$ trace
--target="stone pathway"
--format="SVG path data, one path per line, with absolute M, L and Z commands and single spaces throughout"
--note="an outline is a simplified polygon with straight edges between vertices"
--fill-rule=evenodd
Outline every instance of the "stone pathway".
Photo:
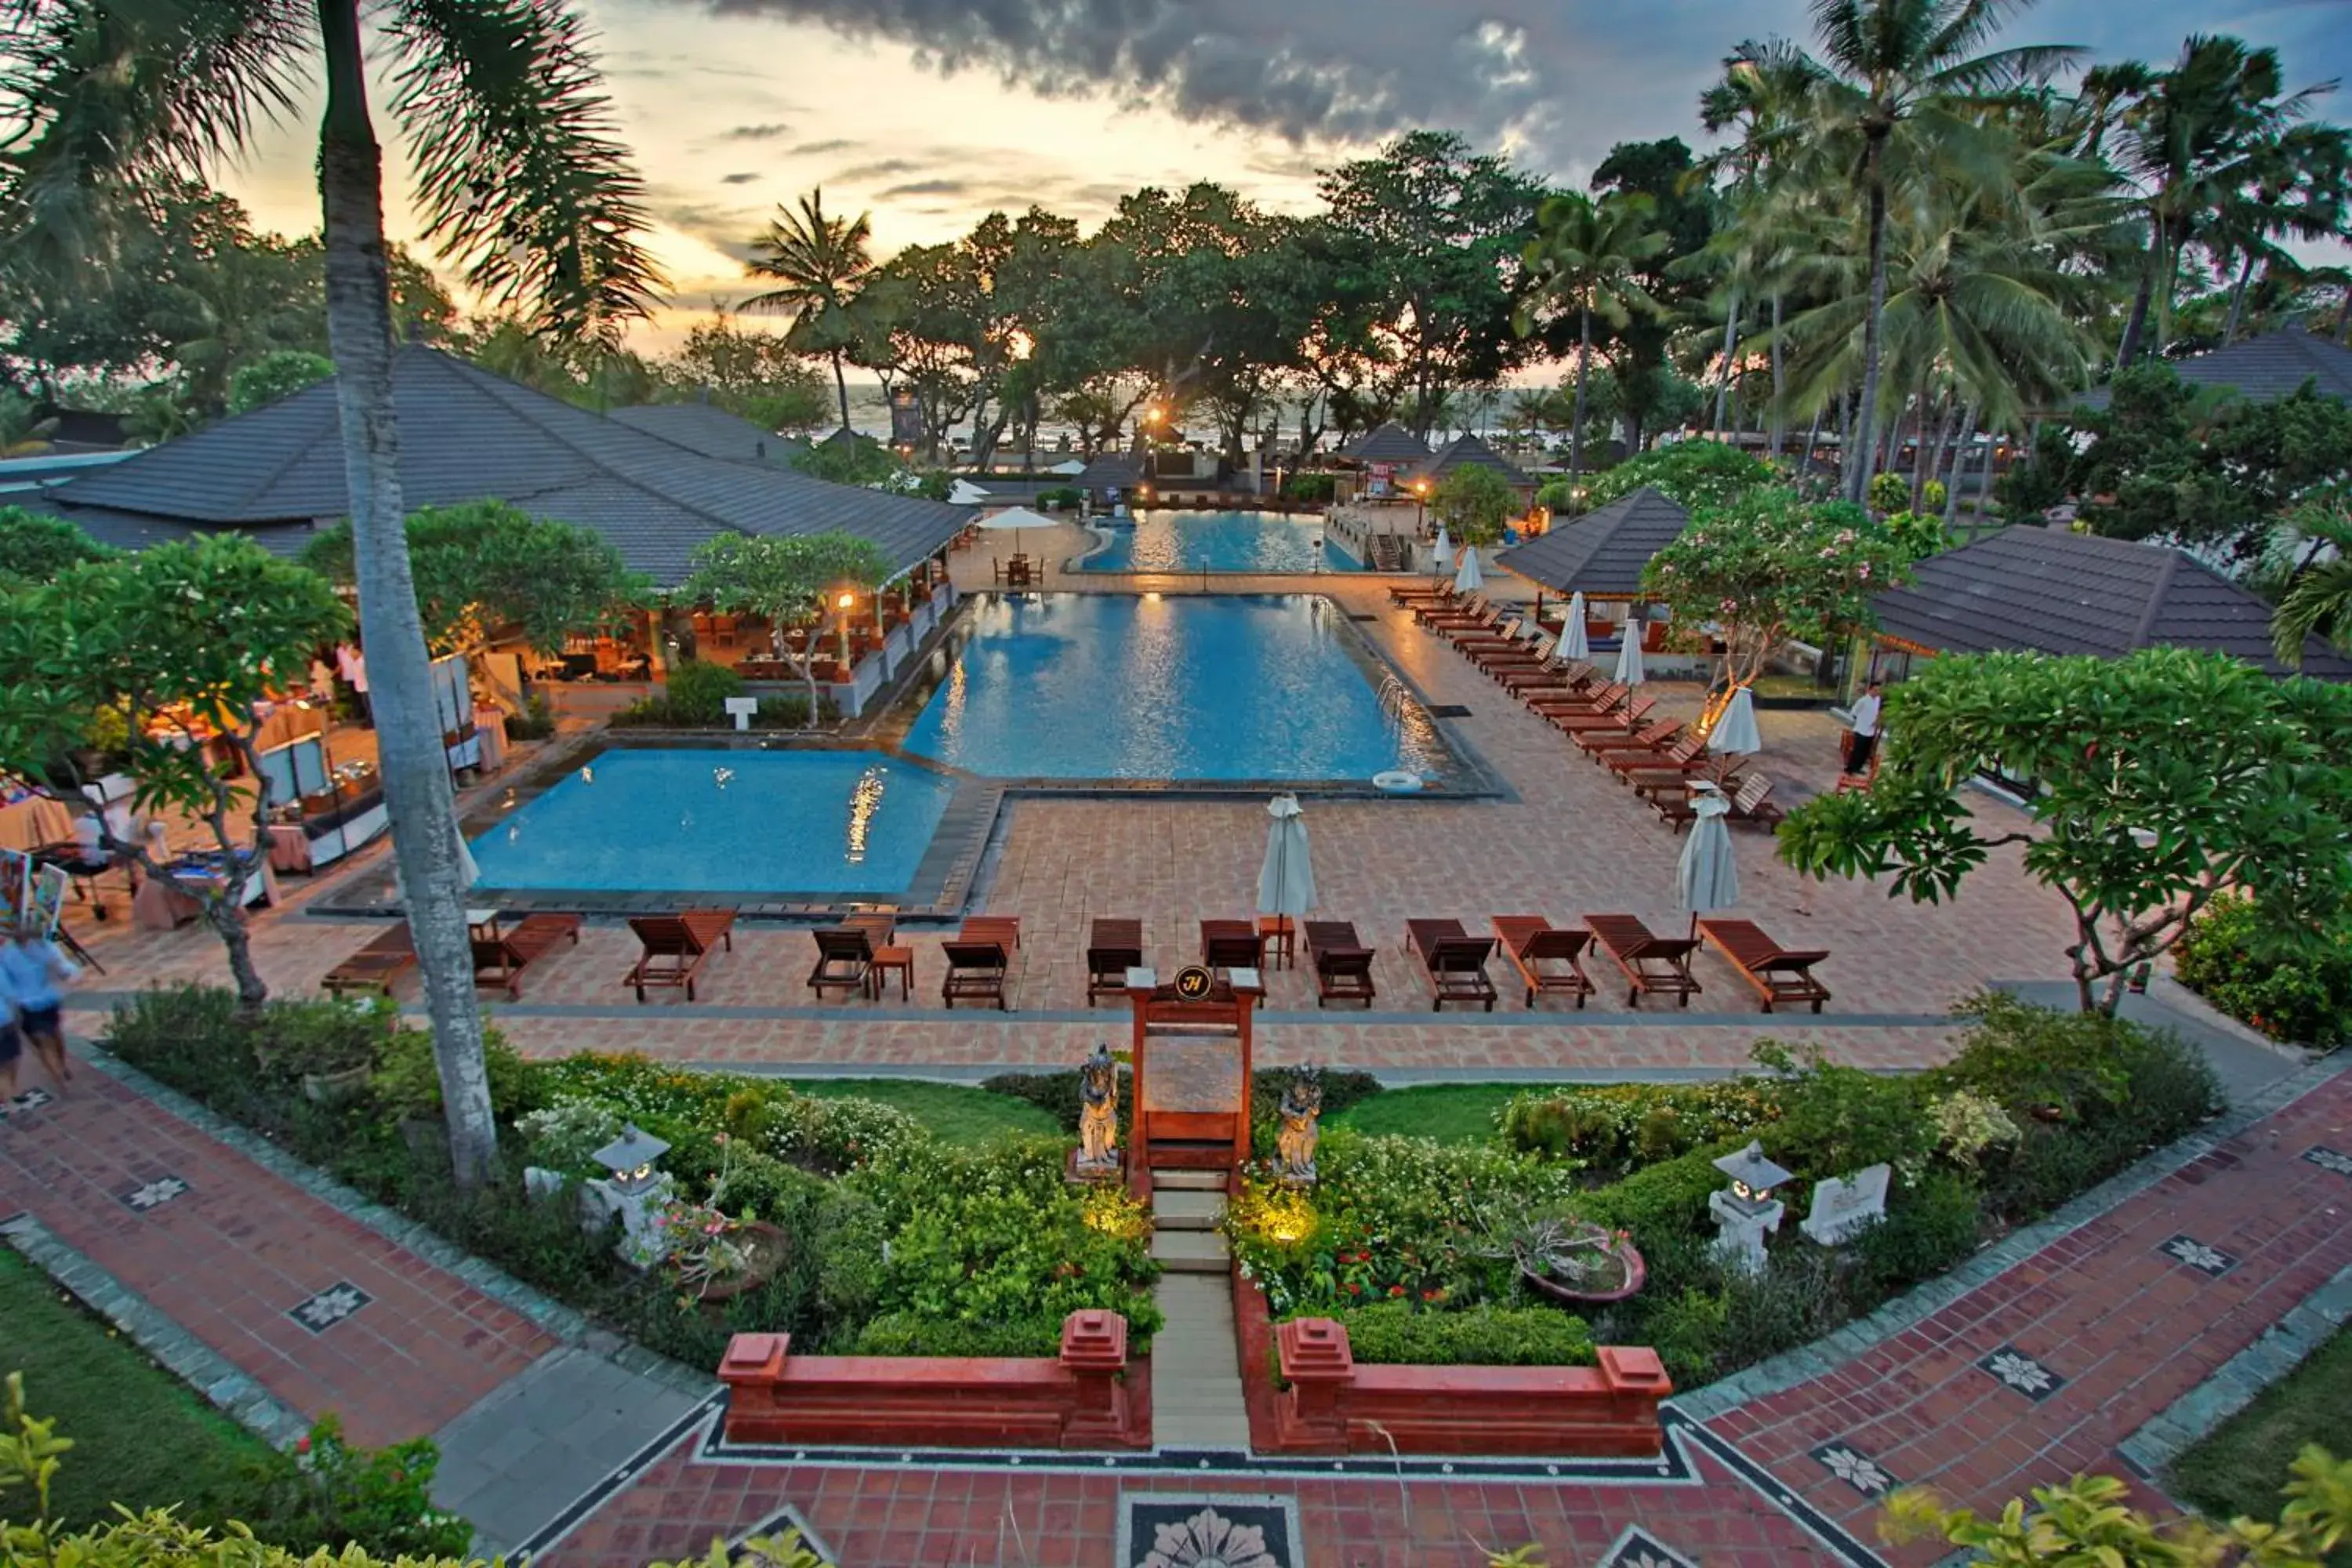
M 1153 1172 L 1154 1254 L 1167 1268 L 1154 1292 L 1166 1323 L 1152 1343 L 1153 1439 L 1161 1449 L 1244 1453 L 1249 1447 L 1248 1420 L 1237 1360 L 1236 1329 L 1232 1306 L 1230 1252 L 1223 1236 L 1213 1229 L 1223 1208 L 1223 1173 L 1168 1170 Z

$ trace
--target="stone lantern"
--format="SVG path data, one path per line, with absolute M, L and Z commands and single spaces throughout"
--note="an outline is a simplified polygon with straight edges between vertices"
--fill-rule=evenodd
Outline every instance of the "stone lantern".
M 1743 1149 L 1712 1163 L 1730 1179 L 1730 1189 L 1710 1194 L 1709 1209 L 1717 1226 L 1717 1248 L 1730 1265 L 1750 1274 L 1760 1272 L 1766 1264 L 1765 1237 L 1778 1230 L 1785 1206 L 1771 1195 L 1771 1189 L 1792 1178 L 1792 1173 L 1764 1156 L 1759 1142 L 1753 1141 Z
M 667 1252 L 667 1242 L 656 1220 L 674 1190 L 670 1178 L 656 1170 L 656 1163 L 671 1145 L 626 1122 L 619 1137 L 591 1156 L 612 1174 L 586 1183 L 585 1217 L 593 1225 L 601 1225 L 617 1214 L 624 1226 L 620 1247 L 623 1258 L 644 1268 L 658 1261 Z

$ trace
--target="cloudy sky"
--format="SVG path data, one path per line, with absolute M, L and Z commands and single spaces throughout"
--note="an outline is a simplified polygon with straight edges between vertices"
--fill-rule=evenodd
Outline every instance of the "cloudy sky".
M 1284 210 L 1311 205 L 1315 171 L 1406 126 L 1449 126 L 1556 179 L 1579 183 L 1614 141 L 1679 133 L 1697 143 L 1693 99 L 1739 38 L 1804 30 L 1803 0 L 583 0 L 601 34 L 615 112 L 648 184 L 656 242 L 683 313 L 747 292 L 740 260 L 777 203 L 822 184 L 830 206 L 871 212 L 879 251 L 951 237 L 989 210 L 1040 204 L 1092 223 L 1136 186 L 1216 178 Z M 2230 32 L 2281 49 L 2292 84 L 2352 76 L 2352 0 L 2048 0 L 2011 26 L 2009 41 L 2079 43 L 2101 58 L 2169 58 L 2189 31 Z M 308 106 L 225 183 L 273 227 L 315 227 Z M 396 233 L 414 232 L 397 190 L 391 216 Z M 2352 119 L 2350 90 L 2330 101 L 2329 118 Z

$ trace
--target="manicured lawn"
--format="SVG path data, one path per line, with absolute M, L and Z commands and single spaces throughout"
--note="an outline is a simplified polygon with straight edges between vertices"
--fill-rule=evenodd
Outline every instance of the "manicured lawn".
M 2274 1520 L 2284 1501 L 2280 1489 L 2289 1478 L 2288 1466 L 2305 1445 L 2318 1443 L 2341 1458 L 2352 1447 L 2352 1429 L 2344 1414 L 2352 1408 L 2352 1329 L 2340 1330 L 2290 1376 L 2268 1389 L 2242 1413 L 2178 1458 L 2168 1475 L 2175 1493 L 2210 1515 L 2224 1519 L 2242 1515 L 2263 1521 Z M 2352 1543 L 2327 1558 L 2334 1568 L 2352 1568 Z
M 1532 1086 L 1505 1083 L 1472 1083 L 1418 1086 L 1381 1091 L 1331 1117 L 1332 1126 L 1347 1126 L 1368 1135 L 1403 1135 L 1430 1138 L 1444 1143 L 1475 1142 L 1491 1137 L 1496 1131 L 1495 1113 L 1504 1103 Z
M 245 1467 L 268 1455 L 267 1445 L 206 1405 L 191 1390 L 58 1291 L 41 1272 L 7 1247 L 0 1245 L 0 1373 L 23 1372 L 29 1415 L 57 1418 L 57 1435 L 74 1440 L 51 1489 L 52 1511 L 76 1527 L 112 1519 L 110 1502 L 135 1509 L 184 1501 L 194 1518 L 208 1517 L 205 1501 L 235 1495 Z M 11 1491 L 0 1511 L 30 1513 L 26 1495 Z
M 1063 1131 L 1049 1113 L 1028 1101 L 962 1085 L 899 1079 L 817 1079 L 793 1083 L 793 1089 L 816 1097 L 868 1099 L 894 1106 L 919 1120 L 943 1142 L 957 1144 L 978 1144 L 1008 1134 L 1055 1133 Z

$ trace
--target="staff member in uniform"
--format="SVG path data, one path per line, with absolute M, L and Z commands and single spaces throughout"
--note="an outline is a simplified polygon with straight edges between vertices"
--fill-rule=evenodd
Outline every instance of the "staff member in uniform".
M 1853 776 L 1867 773 L 1878 740 L 1882 705 L 1882 683 L 1874 679 L 1867 686 L 1864 694 L 1853 706 L 1846 752 L 1845 773 Z

